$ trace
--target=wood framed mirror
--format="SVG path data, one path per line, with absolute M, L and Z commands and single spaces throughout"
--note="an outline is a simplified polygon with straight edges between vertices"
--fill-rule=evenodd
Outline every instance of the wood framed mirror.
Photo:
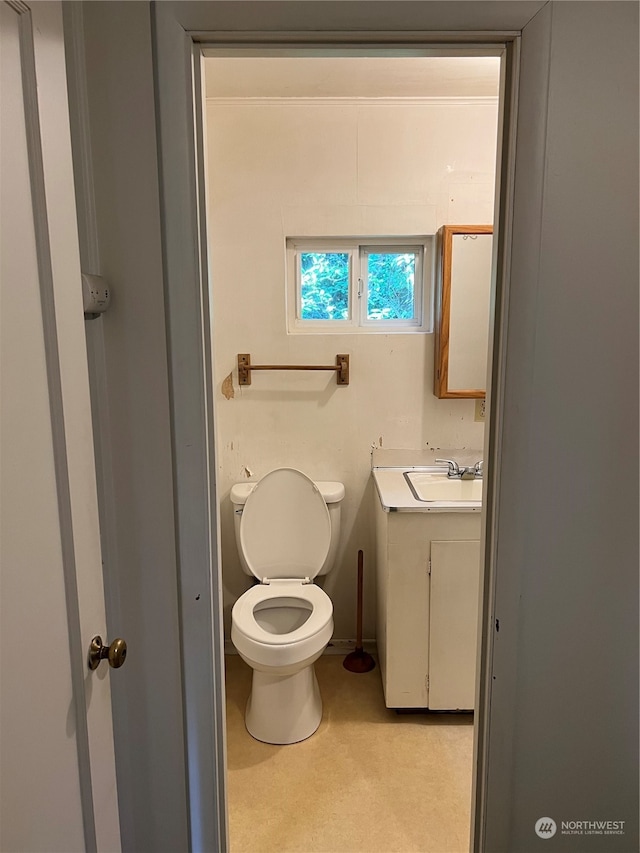
M 439 398 L 485 398 L 486 391 L 493 229 L 492 225 L 445 225 L 438 232 L 438 260 L 439 266 L 436 291 L 435 324 L 434 395 Z

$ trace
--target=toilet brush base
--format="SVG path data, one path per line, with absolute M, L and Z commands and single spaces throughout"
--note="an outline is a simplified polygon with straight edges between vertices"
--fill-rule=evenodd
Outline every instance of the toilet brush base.
M 322 702 L 313 664 L 290 675 L 282 676 L 258 670 L 253 670 L 252 690 L 248 701 L 245 718 L 246 730 L 257 740 L 273 744 L 292 744 L 306 739 L 316 731 L 322 719 Z

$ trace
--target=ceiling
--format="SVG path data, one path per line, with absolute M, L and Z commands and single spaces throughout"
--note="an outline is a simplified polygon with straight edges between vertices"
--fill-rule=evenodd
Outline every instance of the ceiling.
M 498 97 L 500 64 L 499 57 L 469 57 L 210 57 L 205 59 L 206 97 L 213 98 L 338 98 Z

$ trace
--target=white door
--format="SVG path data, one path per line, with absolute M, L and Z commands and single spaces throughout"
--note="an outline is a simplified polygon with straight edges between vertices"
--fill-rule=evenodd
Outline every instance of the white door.
M 431 541 L 431 552 L 429 640 L 429 708 L 433 710 L 472 710 L 475 703 L 477 641 L 480 596 L 480 542 L 476 540 L 462 541 Z
M 0 293 L 1 369 L 1 609 L 0 632 L 1 676 L 1 791 L 0 849 L 4 851 L 118 851 L 120 846 L 110 695 L 109 668 L 103 661 L 93 673 L 87 667 L 87 653 L 92 636 L 106 633 L 94 463 L 67 102 L 61 5 L 57 3 L 1 3 L 0 177 L 1 235 Z

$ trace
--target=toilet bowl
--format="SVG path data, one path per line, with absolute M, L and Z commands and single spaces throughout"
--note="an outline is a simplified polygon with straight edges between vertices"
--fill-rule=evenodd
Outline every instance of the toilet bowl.
M 260 581 L 236 601 L 232 611 L 231 639 L 240 655 L 253 669 L 252 686 L 245 717 L 247 730 L 254 738 L 268 743 L 289 744 L 303 740 L 316 732 L 322 717 L 322 703 L 313 664 L 325 649 L 333 631 L 333 608 L 329 596 L 312 581 L 319 574 L 329 571 L 335 558 L 339 525 L 340 504 L 345 488 L 339 483 L 315 483 L 300 471 L 288 468 L 272 471 L 256 484 L 240 484 L 232 489 L 237 543 L 243 569 L 252 573 Z

